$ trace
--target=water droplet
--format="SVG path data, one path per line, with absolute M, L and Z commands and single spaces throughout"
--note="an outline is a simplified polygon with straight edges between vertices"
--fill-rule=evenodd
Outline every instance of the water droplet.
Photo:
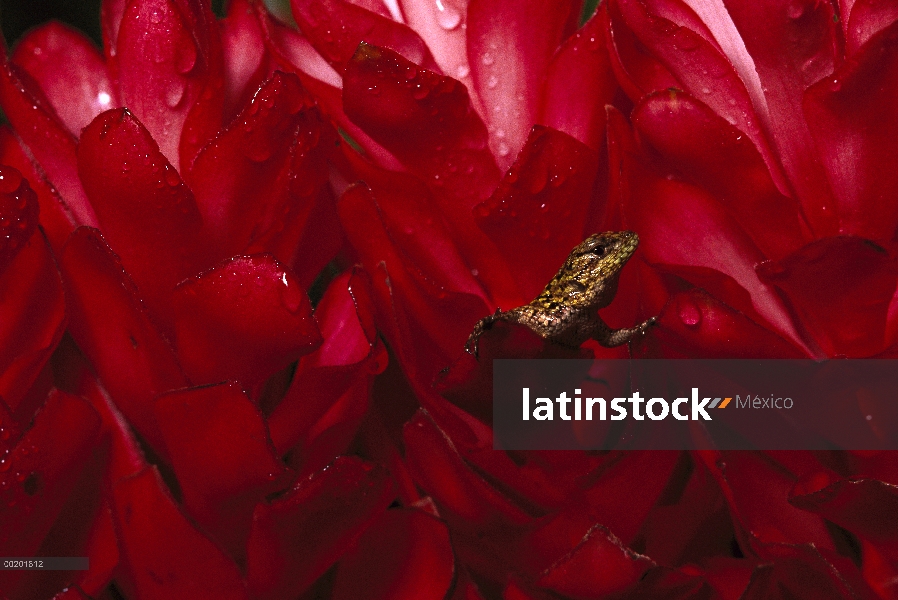
M 406 81 L 410 81 L 414 80 L 418 73 L 417 69 L 413 66 L 406 67 L 405 75 Z
M 458 66 L 457 73 L 457 78 L 462 79 L 466 77 L 470 74 L 470 69 L 467 64 L 463 64 Z
M 197 50 L 195 46 L 192 42 L 188 42 L 179 47 L 175 55 L 175 67 L 178 72 L 182 74 L 187 74 L 193 69 L 196 64 L 197 58 Z
M 22 182 L 22 176 L 15 168 L 3 166 L 5 167 L 0 167 L 0 193 L 10 194 L 18 190 Z
M 154 11 L 150 14 L 149 18 L 150 22 L 154 24 L 159 24 L 162 20 L 162 13 L 159 11 Z
M 691 298 L 680 298 L 678 303 L 679 307 L 678 315 L 682 323 L 688 327 L 694 328 L 700 325 L 702 318 L 702 313 L 698 306 L 693 302 Z
M 131 167 L 127 161 L 124 161 L 121 166 L 121 170 L 126 173 L 129 172 Z
M 164 177 L 166 182 L 169 186 L 174 187 L 180 183 L 180 179 L 178 173 L 171 167 L 167 165 Z
M 487 53 L 484 53 L 481 59 L 482 64 L 486 66 L 490 66 L 494 63 L 494 59 L 490 53 L 486 52 Z
M 710 94 L 711 92 L 710 88 L 706 87 L 703 87 L 701 91 L 705 94 Z
M 4 472 L 6 471 L 10 468 L 11 464 L 10 460 L 8 459 L 3 459 L 5 460 L 0 460 L 0 472 Z
M 165 96 L 166 104 L 171 108 L 176 108 L 182 101 L 184 97 L 185 85 L 179 81 L 176 81 L 171 84 L 166 91 Z
M 495 75 L 491 75 L 488 79 L 487 84 L 488 88 L 493 89 L 497 87 L 498 83 L 498 79 Z
M 429 90 L 419 84 L 413 91 L 412 95 L 415 100 L 422 100 L 426 98 L 429 94 Z
M 501 142 L 498 147 L 498 153 L 500 157 L 506 157 L 510 154 L 510 150 L 509 146 L 505 142 Z
M 282 285 L 279 289 L 282 304 L 290 313 L 295 313 L 302 304 L 303 297 L 303 293 L 298 285 L 291 285 L 288 281 L 286 273 L 282 273 L 281 280 Z
M 448 31 L 456 29 L 459 25 L 461 21 L 461 13 L 447 2 L 449 0 L 435 0 L 436 16 L 438 24 L 444 29 Z
M 803 15 L 805 11 L 805 7 L 803 2 L 799 1 L 791 3 L 787 8 L 787 16 L 791 19 L 798 19 Z

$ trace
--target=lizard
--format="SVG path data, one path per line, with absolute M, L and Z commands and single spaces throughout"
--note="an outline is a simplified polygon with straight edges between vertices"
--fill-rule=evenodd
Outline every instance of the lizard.
M 493 314 L 483 318 L 476 324 L 465 345 L 465 351 L 477 358 L 479 337 L 498 320 L 525 325 L 546 340 L 568 347 L 578 347 L 588 339 L 596 339 L 602 346 L 611 347 L 622 345 L 655 323 L 658 317 L 653 317 L 634 327 L 615 330 L 609 327 L 598 314 L 598 309 L 608 306 L 616 294 L 620 272 L 638 246 L 639 238 L 633 231 L 599 233 L 592 235 L 575 247 L 561 268 L 540 294 L 531 303 L 503 312 L 500 308 Z

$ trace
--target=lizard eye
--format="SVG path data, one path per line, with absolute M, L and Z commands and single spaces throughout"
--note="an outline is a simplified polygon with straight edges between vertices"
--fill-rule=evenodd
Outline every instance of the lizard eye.
M 604 256 L 607 250 L 607 247 L 603 245 L 599 245 L 597 246 L 591 250 L 591 253 L 595 255 L 600 257 Z

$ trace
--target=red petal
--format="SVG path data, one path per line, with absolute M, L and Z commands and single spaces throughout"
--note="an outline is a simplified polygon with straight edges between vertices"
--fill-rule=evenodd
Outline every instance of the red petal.
M 210 57 L 210 51 L 221 50 L 218 46 L 210 46 L 209 31 L 197 24 L 205 16 L 198 3 L 185 11 L 180 4 L 171 0 L 138 0 L 129 4 L 122 17 L 116 46 L 119 83 L 122 102 L 145 124 L 165 156 L 178 169 L 181 159 L 180 148 L 183 129 L 189 113 L 200 99 L 204 109 L 218 118 L 193 133 L 197 145 L 208 139 L 204 134 L 213 132 L 220 123 L 221 99 L 219 92 L 217 114 L 215 103 L 207 103 L 201 96 L 202 91 L 214 82 L 221 60 L 220 55 Z M 193 8 L 201 15 L 194 14 Z
M 618 57 L 630 76 L 634 77 L 641 93 L 632 98 L 635 102 L 644 94 L 675 87 L 688 91 L 693 97 L 700 98 L 714 111 L 747 135 L 756 146 L 770 168 L 778 168 L 762 130 L 763 124 L 756 113 L 755 102 L 764 103 L 763 98 L 752 98 L 736 69 L 704 29 L 696 30 L 697 18 L 689 7 L 679 0 L 658 1 L 649 5 L 637 0 L 617 0 L 608 6 L 612 19 L 612 34 Z M 646 50 L 639 50 L 640 45 L 647 48 L 654 62 L 651 70 L 640 64 Z M 657 73 L 659 69 L 664 74 L 660 77 Z
M 396 509 L 387 511 L 363 534 L 354 548 L 343 557 L 337 569 L 333 595 L 334 600 L 353 600 L 364 597 L 373 600 L 443 600 L 449 590 L 454 576 L 454 558 L 448 530 L 444 522 L 418 509 Z
M 568 39 L 555 55 L 548 67 L 538 122 L 568 134 L 597 151 L 601 149 L 605 140 L 605 105 L 611 103 L 617 86 L 612 73 L 607 49 L 604 43 L 603 21 L 598 12 L 575 34 Z
M 269 504 L 261 504 L 256 508 L 248 550 L 248 585 L 254 596 L 261 599 L 277 599 L 295 596 L 307 588 L 349 549 L 354 541 L 386 508 L 394 497 L 394 485 L 383 468 L 371 465 L 356 458 L 339 458 L 333 465 L 301 481 L 286 495 Z
M 127 4 L 129 4 L 128 0 L 101 0 L 101 7 L 100 16 L 103 41 L 103 48 L 108 59 L 116 57 L 116 49 L 119 29 Z
M 724 294 L 718 299 L 699 288 L 673 295 L 667 308 L 662 314 L 654 333 L 663 345 L 665 352 L 670 352 L 673 357 L 680 355 L 695 358 L 802 358 L 808 356 L 802 350 L 751 319 L 744 313 L 727 304 L 733 297 Z M 724 276 L 714 271 L 720 278 Z
M 850 11 L 850 18 L 846 18 L 847 14 L 843 9 L 842 16 L 843 26 L 847 24 L 846 49 L 848 56 L 853 54 L 858 50 L 877 33 L 888 27 L 898 19 L 898 6 L 887 0 L 855 0 L 852 5 Z
M 627 548 L 604 527 L 597 525 L 589 530 L 576 547 L 544 573 L 535 584 L 540 587 L 560 594 L 585 599 L 599 599 L 624 590 L 636 583 L 654 563 L 649 558 L 633 552 Z
M 189 389 L 165 394 L 155 402 L 155 414 L 183 494 L 185 507 L 196 521 L 240 561 L 245 560 L 244 552 L 254 506 L 267 495 L 283 487 L 286 468 L 274 453 L 262 415 L 249 399 L 233 383 L 209 387 Z
M 757 271 L 763 278 L 783 291 L 793 308 L 828 356 L 845 355 L 852 357 L 866 357 L 879 353 L 887 347 L 885 336 L 887 312 L 898 282 L 898 263 L 887 251 L 863 239 L 851 237 L 836 237 L 823 239 L 808 245 L 780 261 L 762 264 Z
M 76 221 L 68 207 L 62 200 L 57 192 L 38 171 L 25 152 L 18 139 L 8 126 L 2 126 L 0 130 L 0 164 L 10 165 L 16 169 L 26 178 L 37 195 L 39 207 L 40 223 L 54 251 L 60 251 L 65 242 L 74 229 Z
M 804 92 L 810 85 L 831 74 L 841 55 L 841 37 L 833 6 L 829 3 L 818 3 L 813 0 L 801 0 L 787 4 L 775 0 L 747 3 L 737 0 L 727 0 L 725 4 L 753 60 L 763 88 L 769 112 L 769 127 L 780 159 L 794 191 L 818 236 L 835 233 L 832 215 L 832 190 L 828 184 L 825 171 L 820 161 L 801 108 Z
M 14 65 L 7 63 L 0 70 L 0 107 L 18 136 L 29 149 L 49 180 L 72 211 L 79 224 L 96 226 L 96 217 L 83 188 L 77 173 L 76 140 L 60 121 L 47 100 L 42 98 L 37 84 L 33 82 Z
M 898 493 L 894 487 L 880 481 L 864 479 L 856 480 L 847 480 L 821 472 L 797 482 L 788 501 L 793 505 L 820 515 L 861 538 L 870 542 L 894 563 L 898 552 Z
M 467 19 L 467 49 L 475 89 L 483 102 L 490 133 L 490 146 L 503 171 L 513 161 L 524 144 L 529 131 L 537 117 L 541 94 L 551 59 L 562 40 L 563 33 L 576 3 L 568 1 L 544 2 L 537 0 L 527 0 L 511 3 L 500 0 L 473 0 L 468 4 Z
M 712 193 L 769 258 L 781 257 L 810 242 L 810 235 L 797 202 L 779 193 L 762 158 L 752 143 L 739 131 L 700 102 L 683 92 L 665 91 L 647 96 L 635 107 L 632 117 L 634 127 L 664 158 L 673 167 Z
M 126 595 L 131 596 L 177 600 L 210 597 L 224 599 L 246 599 L 247 594 L 238 569 L 234 562 L 193 526 L 172 499 L 155 467 L 149 467 L 134 476 L 116 483 L 112 491 L 116 526 L 122 551 L 123 565 L 128 578 L 122 581 Z
M 407 26 L 344 0 L 291 0 L 293 14 L 302 32 L 341 75 L 359 46 L 363 42 L 391 49 L 409 61 L 433 71 L 439 70 L 423 40 Z
M 525 298 L 535 298 L 564 262 L 571 249 L 590 233 L 577 226 L 586 222 L 598 165 L 598 154 L 568 135 L 536 125 L 514 164 L 501 181 L 490 199 L 474 208 L 479 225 L 503 254 Z
M 157 451 L 164 448 L 152 414 L 151 401 L 157 394 L 187 385 L 173 352 L 146 315 L 133 284 L 98 232 L 81 227 L 73 235 L 60 256 L 60 265 L 66 285 L 70 318 L 69 331 L 96 370 L 100 379 L 126 417 Z
M 291 273 L 285 270 L 270 256 L 260 255 L 249 257 L 237 257 L 181 284 L 173 298 L 175 339 L 178 354 L 187 373 L 196 383 L 212 383 L 230 379 L 237 380 L 248 390 L 253 390 L 269 376 L 321 344 L 321 336 L 312 317 L 310 304 L 304 291 Z
M 377 339 L 372 320 L 370 301 L 358 274 L 345 274 L 333 279 L 315 310 L 315 318 L 321 331 L 324 342 L 315 352 L 304 357 L 300 360 L 289 389 L 268 420 L 274 445 L 280 455 L 302 442 L 314 425 L 344 396 L 356 388 L 361 389 L 367 405 L 371 376 L 384 366 L 371 363 L 382 358 L 383 348 L 376 348 Z
M 74 135 L 79 135 L 82 129 L 100 113 L 119 105 L 116 92 L 111 84 L 103 58 L 88 38 L 79 32 L 57 22 L 50 22 L 30 32 L 20 41 L 11 59 L 35 80 L 61 120 Z
M 33 425 L 18 442 L 13 450 L 0 460 L 0 501 L 4 508 L 0 515 L 0 546 L 8 556 L 33 557 L 52 527 L 94 451 L 100 422 L 96 414 L 86 402 L 74 396 L 54 391 L 35 417 Z M 21 573 L 7 570 L 0 572 L 0 586 L 5 590 L 10 591 L 10 580 L 20 577 Z
M 808 89 L 804 104 L 805 114 L 837 200 L 838 233 L 857 235 L 879 241 L 891 240 L 898 228 L 898 204 L 895 193 L 898 177 L 891 158 L 898 152 L 898 114 L 893 100 L 898 92 L 898 24 L 894 24 L 873 38 L 864 48 L 843 64 L 835 74 L 820 81 Z
M 609 137 L 611 146 L 619 146 L 619 166 L 612 163 L 612 173 L 621 171 L 621 182 L 613 182 L 611 197 L 618 195 L 626 199 L 622 211 L 628 218 L 624 225 L 640 234 L 644 259 L 651 263 L 705 267 L 724 273 L 749 292 L 755 309 L 775 332 L 797 343 L 799 338 L 790 317 L 773 289 L 760 280 L 754 270 L 755 265 L 763 260 L 763 256 L 730 215 L 702 189 L 648 170 L 650 159 L 635 155 L 637 151 L 628 127 L 616 111 L 609 122 Z
M 36 194 L 29 184 L 28 180 L 23 177 L 21 172 L 7 165 L 0 165 L 0 273 L 5 270 L 37 230 L 39 207 Z
M 296 75 L 277 72 L 256 91 L 252 101 L 230 126 L 199 153 L 187 179 L 195 195 L 205 228 L 220 250 L 222 259 L 247 250 L 252 239 L 260 236 L 273 226 L 283 227 L 282 220 L 290 208 L 289 188 L 292 176 L 307 175 L 301 183 L 315 192 L 320 188 L 326 175 L 326 169 L 319 167 L 316 173 L 293 173 L 291 162 L 297 152 L 301 155 L 313 152 L 320 127 L 309 107 L 303 90 Z
M 40 232 L 35 232 L 9 266 L 0 273 L 0 341 L 0 395 L 9 407 L 15 412 L 44 367 L 62 336 L 66 321 L 65 301 L 61 279 L 48 245 Z M 20 415 L 27 423 L 31 414 Z
M 192 194 L 166 159 L 141 123 L 126 109 L 115 109 L 102 114 L 83 131 L 78 151 L 79 174 L 100 220 L 104 234 L 140 290 L 141 296 L 155 313 L 164 319 L 168 317 L 171 289 L 185 277 L 194 273 L 203 261 L 199 254 L 203 249 L 197 235 L 203 223 Z

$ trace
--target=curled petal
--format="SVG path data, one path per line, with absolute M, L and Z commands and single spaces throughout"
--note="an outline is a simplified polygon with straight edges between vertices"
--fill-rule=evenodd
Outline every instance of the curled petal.
M 433 71 L 439 70 L 423 40 L 408 26 L 344 0 L 291 0 L 294 17 L 303 33 L 338 72 L 343 73 L 359 44 L 363 42 L 391 49 L 411 62 Z
M 81 33 L 55 21 L 51 21 L 27 34 L 20 42 L 11 58 L 12 62 L 21 67 L 39 86 L 60 119 L 75 136 L 100 113 L 119 105 L 116 92 L 111 82 L 102 57 L 90 41 Z
M 203 248 L 198 237 L 203 222 L 193 196 L 143 125 L 126 109 L 114 109 L 100 115 L 83 131 L 78 150 L 79 173 L 100 221 L 104 235 L 139 288 L 141 296 L 155 313 L 165 320 L 169 318 L 171 292 L 175 285 L 187 276 L 195 273 L 203 260 Z
M 898 18 L 898 6 L 887 0 L 857 0 L 852 3 L 849 19 L 843 10 L 842 23 L 847 27 L 846 42 L 846 53 L 850 56 L 857 51 L 876 34 L 893 24 Z
M 181 284 L 173 297 L 175 344 L 185 370 L 195 383 L 211 383 L 232 379 L 239 381 L 247 390 L 253 390 L 269 376 L 321 344 L 321 336 L 311 314 L 311 308 L 308 298 L 295 277 L 266 254 L 248 257 L 237 257 Z
M 257 505 L 248 546 L 247 581 L 253 597 L 263 599 L 293 597 L 306 589 L 347 551 L 355 539 L 384 511 L 394 497 L 394 484 L 383 468 L 366 463 L 355 457 L 342 457 L 328 467 L 302 480 L 290 491 L 270 504 L 264 503 Z
M 490 146 L 503 170 L 513 161 L 525 142 L 529 130 L 537 117 L 541 92 L 551 59 L 562 40 L 564 30 L 576 8 L 576 3 L 564 0 L 550 3 L 532 0 L 511 3 L 500 0 L 470 0 L 467 11 L 467 49 L 474 86 L 484 106 L 485 117 L 490 127 Z
M 866 357 L 879 353 L 887 347 L 885 336 L 888 309 L 898 284 L 898 263 L 892 255 L 884 249 L 866 240 L 848 236 L 821 239 L 810 244 L 781 260 L 760 265 L 758 271 L 762 279 L 779 288 L 827 355 L 845 355 L 853 357 Z
M 203 597 L 212 597 L 230 600 L 246 599 L 247 595 L 240 573 L 235 563 L 193 525 L 173 500 L 155 467 L 147 467 L 138 474 L 119 482 L 113 487 L 112 496 L 116 529 L 122 551 L 123 567 L 128 576 L 124 582 L 126 593 L 141 597 L 163 597 L 175 600 Z
M 192 388 L 163 395 L 155 403 L 155 414 L 183 494 L 185 507 L 198 523 L 224 545 L 231 555 L 243 560 L 253 509 L 265 496 L 283 487 L 287 470 L 275 454 L 261 413 L 237 386 L 230 383 L 200 388 Z
M 228 5 L 227 16 L 219 22 L 224 60 L 225 80 L 224 103 L 224 122 L 228 123 L 244 105 L 249 103 L 254 93 L 263 82 L 271 60 L 267 53 L 261 53 L 257 50 L 264 46 L 264 37 L 253 6 L 250 0 L 233 0 Z

